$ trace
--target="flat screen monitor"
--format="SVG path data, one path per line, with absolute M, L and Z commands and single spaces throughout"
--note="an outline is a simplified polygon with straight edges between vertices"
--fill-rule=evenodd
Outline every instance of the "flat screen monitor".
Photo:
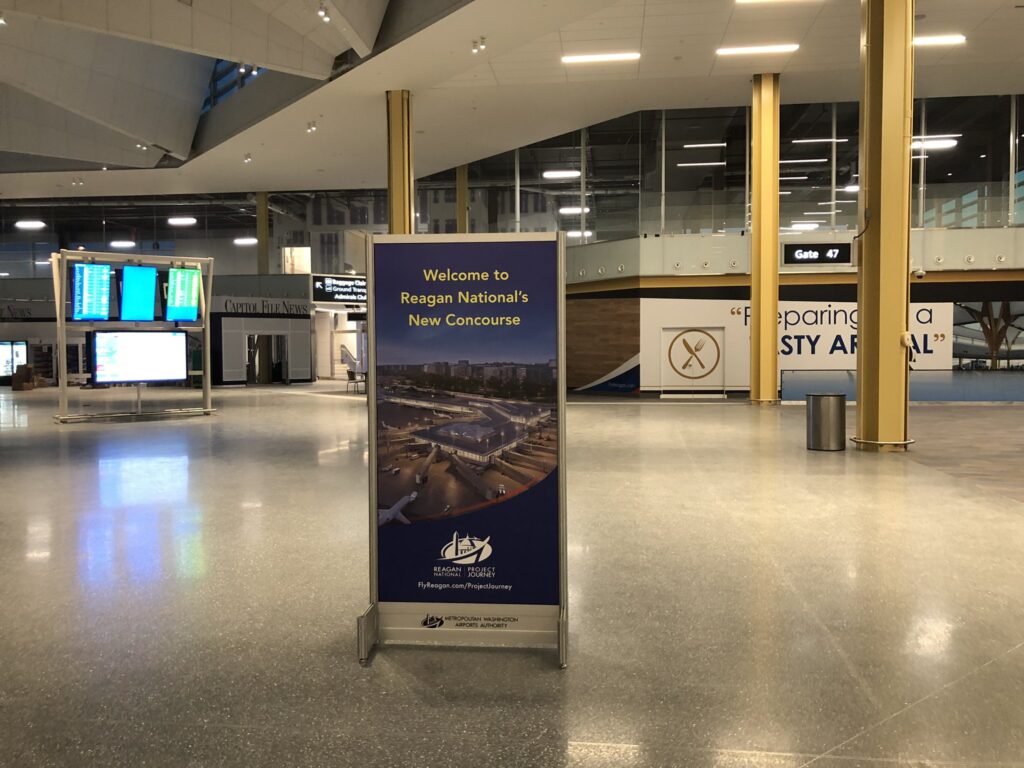
M 154 321 L 155 308 L 157 277 L 157 268 L 147 266 L 125 266 L 122 271 L 120 319 L 124 321 Z
M 78 321 L 108 320 L 110 312 L 110 264 L 74 263 L 73 268 L 73 296 L 72 319 Z
M 12 342 L 0 342 L 0 377 L 9 377 L 14 374 Z
M 95 333 L 94 346 L 94 381 L 98 384 L 181 381 L 187 379 L 187 354 L 186 333 L 180 331 L 158 332 L 130 331 L 104 331 Z
M 199 269 L 171 268 L 169 272 L 165 320 L 179 322 L 193 322 L 198 319 L 199 301 L 199 293 L 201 281 L 201 273 Z

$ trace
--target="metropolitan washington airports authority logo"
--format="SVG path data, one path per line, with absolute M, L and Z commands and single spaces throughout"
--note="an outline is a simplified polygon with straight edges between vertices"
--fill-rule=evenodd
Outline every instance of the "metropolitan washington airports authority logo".
M 421 625 L 426 628 L 441 628 L 444 624 L 444 618 L 440 616 L 436 616 L 428 614 L 421 622 Z
M 720 362 L 721 354 L 720 346 L 714 336 L 702 329 L 685 329 L 675 336 L 669 346 L 668 353 L 669 362 L 674 371 L 682 377 L 693 380 L 703 379 L 716 370 Z
M 467 535 L 460 537 L 456 531 L 451 540 L 444 545 L 441 551 L 440 561 L 462 565 L 470 565 L 479 563 L 488 559 L 492 553 L 492 548 L 489 543 L 490 537 L 482 539 Z

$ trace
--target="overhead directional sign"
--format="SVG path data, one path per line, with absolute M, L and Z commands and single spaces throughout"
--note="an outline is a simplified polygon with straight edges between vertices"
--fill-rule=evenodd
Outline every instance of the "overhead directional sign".
M 359 304 L 365 304 L 367 299 L 367 282 L 365 276 L 357 275 L 337 275 L 313 274 L 313 301 L 318 302 L 329 302 Z

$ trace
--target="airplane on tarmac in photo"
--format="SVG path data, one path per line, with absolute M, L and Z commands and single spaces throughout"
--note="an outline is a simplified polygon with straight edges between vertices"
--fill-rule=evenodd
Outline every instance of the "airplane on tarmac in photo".
M 407 505 L 416 499 L 418 493 L 414 492 L 403 497 L 391 507 L 382 509 L 378 509 L 378 526 L 382 526 L 392 522 L 399 522 L 406 525 L 412 524 L 402 513 Z

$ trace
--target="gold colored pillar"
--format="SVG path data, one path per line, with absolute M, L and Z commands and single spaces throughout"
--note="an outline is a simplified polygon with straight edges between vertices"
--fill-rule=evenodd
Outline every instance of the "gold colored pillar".
M 752 404 L 779 404 L 778 377 L 779 210 L 779 109 L 780 79 L 778 74 L 762 74 L 754 77 L 753 86 L 752 125 L 753 129 L 752 148 L 751 245 L 752 252 L 751 275 L 751 354 L 750 399 Z
M 463 164 L 456 168 L 456 224 L 458 233 L 468 233 L 470 220 L 469 211 L 470 204 L 469 195 L 469 184 L 468 165 Z
M 863 450 L 896 451 L 906 450 L 909 382 L 907 339 L 909 307 L 909 229 L 911 173 L 910 150 L 913 116 L 913 46 L 914 0 L 862 0 L 861 68 L 863 89 L 860 114 L 860 242 L 858 280 L 857 443 Z
M 262 275 L 270 274 L 270 230 L 269 197 L 267 192 L 257 192 L 256 200 L 257 272 Z M 265 335 L 258 335 L 257 340 L 256 353 L 256 381 L 261 384 L 272 384 L 272 337 Z
M 270 274 L 270 246 L 269 201 L 267 192 L 257 192 L 256 197 L 256 226 L 257 248 L 257 274 Z
M 389 230 L 391 234 L 414 234 L 413 219 L 413 176 L 412 135 L 409 90 L 387 91 L 388 167 L 388 198 Z

